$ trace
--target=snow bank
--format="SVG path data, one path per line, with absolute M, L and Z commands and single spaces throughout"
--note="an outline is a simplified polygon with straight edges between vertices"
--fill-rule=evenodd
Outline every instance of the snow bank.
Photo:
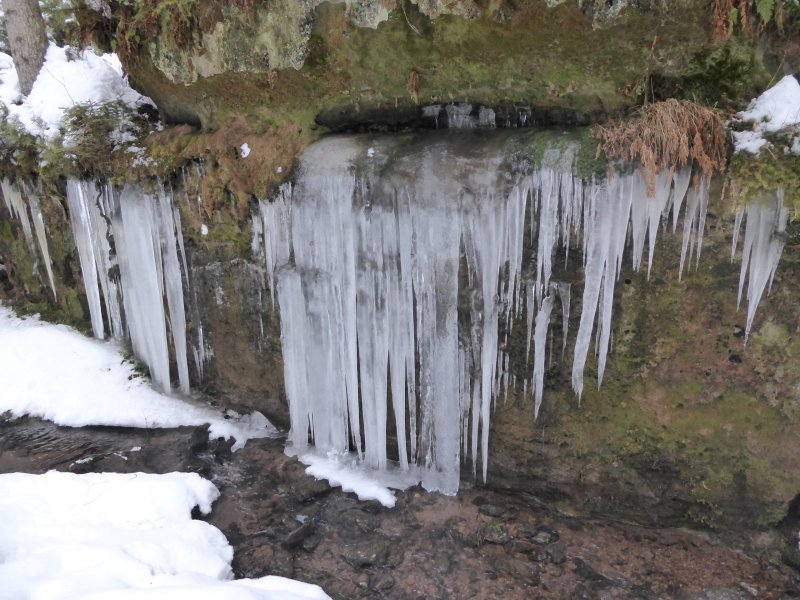
M 773 133 L 789 127 L 800 124 L 800 83 L 794 76 L 790 75 L 785 77 L 772 87 L 751 102 L 747 110 L 738 113 L 737 120 L 745 121 L 751 120 L 756 122 L 753 131 L 733 132 L 736 151 L 745 151 L 756 155 L 767 142 L 764 137 L 764 133 Z
M 23 98 L 20 93 L 18 78 L 11 56 L 0 52 L 0 101 L 9 110 L 9 118 L 17 118 L 28 132 L 50 139 L 58 132 L 58 126 L 66 109 L 78 104 L 90 102 L 97 103 L 119 101 L 130 107 L 135 107 L 153 102 L 132 89 L 123 73 L 120 62 L 115 54 L 96 55 L 90 51 L 79 53 L 70 47 L 61 47 L 51 44 L 47 51 L 45 62 L 29 95 Z
M 190 518 L 194 505 L 207 515 L 219 493 L 213 484 L 193 473 L 147 474 L 75 474 L 51 472 L 43 475 L 0 474 L 0 600 L 35 598 L 54 600 L 70 598 L 93 599 L 162 599 L 266 600 L 323 599 L 329 598 L 319 587 L 278 577 L 233 581 L 230 563 L 234 553 L 223 534 L 210 524 Z
M 0 397 L 0 413 L 8 411 L 14 416 L 30 415 L 50 420 L 59 425 L 75 427 L 95 425 L 152 428 L 161 428 L 210 424 L 210 437 L 235 438 L 234 450 L 243 447 L 247 439 L 274 436 L 278 432 L 261 413 L 241 416 L 231 411 L 224 415 L 216 410 L 157 392 L 143 379 L 136 374 L 132 365 L 121 357 L 119 347 L 113 343 L 90 339 L 65 326 L 46 323 L 36 318 L 19 319 L 7 308 L 0 306 L 0 379 L 2 386 Z

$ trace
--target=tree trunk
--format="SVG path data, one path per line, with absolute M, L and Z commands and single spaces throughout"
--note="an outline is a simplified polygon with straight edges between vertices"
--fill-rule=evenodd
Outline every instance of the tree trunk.
M 21 94 L 29 95 L 43 63 L 48 45 L 44 22 L 37 0 L 2 0 L 5 16 L 6 26 L 11 53 L 18 75 Z

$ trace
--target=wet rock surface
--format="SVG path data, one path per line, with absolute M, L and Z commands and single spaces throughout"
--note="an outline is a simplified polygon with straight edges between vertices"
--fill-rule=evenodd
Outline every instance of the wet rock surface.
M 283 440 L 251 440 L 243 450 L 231 455 L 229 442 L 207 441 L 205 429 L 141 430 L 111 428 L 62 428 L 32 418 L 0 423 L 0 472 L 91 471 L 144 472 L 195 471 L 211 479 L 222 492 L 207 520 L 224 532 L 235 551 L 233 566 L 237 577 L 256 577 L 275 574 L 320 584 L 332 598 L 572 598 L 789 599 L 800 595 L 800 576 L 781 562 L 778 535 L 756 535 L 749 553 L 727 547 L 708 533 L 676 529 L 653 529 L 621 523 L 578 518 L 551 512 L 529 498 L 497 493 L 487 489 L 463 489 L 457 497 L 447 497 L 414 489 L 397 493 L 397 505 L 390 510 L 374 502 L 364 502 L 305 475 L 303 465 L 283 453 Z

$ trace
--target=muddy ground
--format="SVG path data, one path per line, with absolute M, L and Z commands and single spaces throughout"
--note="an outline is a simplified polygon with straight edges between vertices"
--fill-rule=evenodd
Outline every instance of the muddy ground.
M 454 599 L 619 598 L 707 600 L 787 599 L 800 597 L 800 574 L 781 562 L 777 531 L 754 535 L 746 553 L 722 543 L 713 532 L 644 528 L 636 525 L 556 514 L 531 498 L 501 494 L 474 485 L 451 498 L 415 489 L 398 493 L 396 507 L 388 509 L 375 502 L 365 502 L 304 474 L 304 466 L 284 454 L 281 439 L 251 440 L 244 449 L 232 455 L 227 442 L 208 441 L 206 429 L 143 430 L 115 428 L 62 428 L 34 418 L 0 422 L 0 472 L 41 473 L 51 469 L 76 472 L 148 472 L 193 471 L 211 479 L 222 493 L 206 520 L 221 529 L 235 549 L 233 567 L 237 577 L 256 577 L 274 574 L 319 584 L 333 598 Z

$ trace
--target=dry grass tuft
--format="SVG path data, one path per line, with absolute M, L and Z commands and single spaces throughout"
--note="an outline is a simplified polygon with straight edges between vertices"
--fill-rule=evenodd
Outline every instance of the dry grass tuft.
M 686 100 L 669 99 L 665 101 L 652 103 L 639 108 L 632 117 L 595 128 L 594 135 L 603 142 L 597 152 L 603 151 L 609 158 L 630 162 L 638 162 L 648 176 L 648 194 L 653 195 L 656 173 L 692 164 L 707 177 L 725 170 L 727 140 L 722 118 L 717 110 Z

